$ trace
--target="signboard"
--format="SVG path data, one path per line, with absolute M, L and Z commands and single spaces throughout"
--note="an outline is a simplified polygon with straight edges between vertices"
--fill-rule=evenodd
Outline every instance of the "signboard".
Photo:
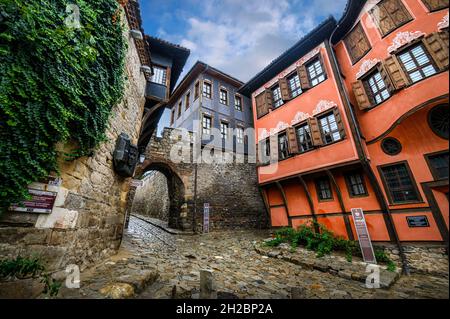
M 430 226 L 428 221 L 427 216 L 408 216 L 406 217 L 409 228 L 410 227 L 428 227 Z
M 29 189 L 29 192 L 32 197 L 31 200 L 23 202 L 23 205 L 11 205 L 10 210 L 13 211 L 35 213 L 51 213 L 56 199 L 57 193 L 55 192 L 45 191 L 34 189 Z
M 376 264 L 376 259 L 374 253 L 373 248 L 365 219 L 363 211 L 361 208 L 352 208 L 351 211 L 353 218 L 354 223 L 364 261 L 370 263 Z
M 204 203 L 204 210 L 203 227 L 203 231 L 204 233 L 208 233 L 209 231 L 209 225 L 210 219 L 209 221 L 210 213 L 210 208 L 209 203 Z
M 143 180 L 141 180 L 133 179 L 131 182 L 131 186 L 134 187 L 142 187 L 143 185 Z

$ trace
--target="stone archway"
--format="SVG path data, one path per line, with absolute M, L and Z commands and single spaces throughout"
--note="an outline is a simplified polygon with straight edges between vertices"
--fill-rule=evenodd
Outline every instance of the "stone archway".
M 185 186 L 183 182 L 176 172 L 167 163 L 157 162 L 146 162 L 143 166 L 136 178 L 142 177 L 146 172 L 155 171 L 162 173 L 164 175 L 167 185 L 169 201 L 169 205 L 167 222 L 169 227 L 179 229 L 186 229 L 186 207 Z M 152 193 L 147 195 L 152 196 Z

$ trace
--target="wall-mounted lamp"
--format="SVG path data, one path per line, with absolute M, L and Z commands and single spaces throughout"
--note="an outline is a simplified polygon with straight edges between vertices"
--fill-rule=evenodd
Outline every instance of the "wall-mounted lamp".
M 152 74 L 152 71 L 150 67 L 146 65 L 142 65 L 144 66 L 141 66 L 140 70 L 145 73 Z
M 133 30 L 130 30 L 130 33 L 133 38 L 139 40 L 143 40 L 143 35 L 141 31 L 135 29 L 131 29 Z

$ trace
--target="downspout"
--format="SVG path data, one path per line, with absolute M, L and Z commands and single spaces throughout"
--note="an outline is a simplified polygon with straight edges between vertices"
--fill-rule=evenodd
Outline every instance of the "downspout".
M 356 142 L 360 151 L 360 158 L 362 166 L 369 178 L 374 189 L 378 201 L 383 211 L 387 213 L 389 224 L 387 227 L 391 228 L 394 239 L 398 248 L 402 263 L 402 269 L 405 275 L 410 275 L 410 271 L 408 263 L 394 223 L 391 212 L 384 198 L 379 184 L 371 167 L 363 146 L 361 142 L 362 136 L 353 110 L 350 101 L 345 85 L 340 73 L 337 59 L 334 50 L 333 51 L 332 39 L 340 24 L 338 24 L 332 33 L 328 40 L 328 46 L 336 72 L 336 76 L 338 80 L 338 84 L 341 88 L 341 91 L 349 110 L 350 116 L 355 128 L 356 136 Z M 349 12 L 348 9 L 341 21 L 343 21 Z

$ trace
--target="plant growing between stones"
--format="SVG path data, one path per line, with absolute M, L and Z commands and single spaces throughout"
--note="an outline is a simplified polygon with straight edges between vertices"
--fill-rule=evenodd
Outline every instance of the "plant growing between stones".
M 291 228 L 283 228 L 276 231 L 273 239 L 264 243 L 265 246 L 272 247 L 276 247 L 283 243 L 291 243 L 291 251 L 293 251 L 299 246 L 304 246 L 305 248 L 316 252 L 318 258 L 331 253 L 333 251 L 341 251 L 345 252 L 346 260 L 351 263 L 353 256 L 362 256 L 358 242 L 345 239 L 337 236 L 323 225 L 315 221 L 308 222 L 310 223 L 302 225 L 297 229 Z M 377 247 L 374 251 L 377 261 L 386 263 L 388 271 L 395 271 L 396 267 L 395 263 L 388 257 L 384 250 Z
M 44 284 L 44 288 L 43 293 L 52 297 L 57 295 L 62 284 L 61 282 L 54 279 L 47 273 L 45 273 L 45 266 L 41 262 L 41 260 L 37 257 L 33 257 L 27 258 L 19 256 L 13 259 L 8 259 L 0 260 L 0 279 L 17 279 L 40 278 L 40 282 Z
M 21 202 L 29 197 L 27 187 L 30 183 L 44 179 L 52 172 L 58 172 L 57 158 L 61 156 L 68 160 L 88 155 L 104 140 L 110 114 L 113 106 L 120 101 L 124 90 L 124 68 L 126 49 L 126 41 L 123 36 L 123 25 L 116 15 L 120 7 L 116 0 L 3 0 L 0 4 L 0 130 L 0 211 L 5 211 L 12 203 Z M 72 28 L 64 23 L 66 16 L 66 6 L 73 1 L 79 8 L 81 28 Z M 70 152 L 62 153 L 57 150 L 57 145 L 68 143 L 75 146 Z

